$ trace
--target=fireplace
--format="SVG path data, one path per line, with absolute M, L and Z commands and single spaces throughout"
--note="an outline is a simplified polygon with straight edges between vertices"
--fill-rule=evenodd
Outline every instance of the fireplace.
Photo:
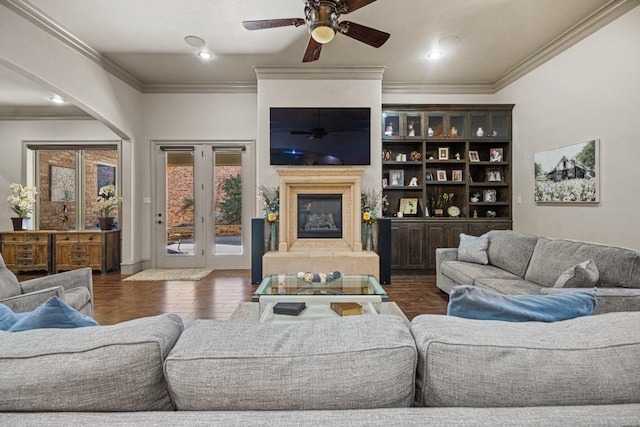
M 298 238 L 317 238 L 321 239 L 342 238 L 342 194 L 298 194 L 298 230 L 297 234 Z

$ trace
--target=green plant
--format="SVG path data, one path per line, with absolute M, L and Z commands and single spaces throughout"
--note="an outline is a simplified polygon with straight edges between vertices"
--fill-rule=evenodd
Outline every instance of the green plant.
M 431 204 L 434 209 L 442 209 L 448 204 L 449 204 L 453 203 L 454 193 L 442 193 L 444 194 L 439 194 L 431 200 Z
M 180 212 L 184 213 L 193 210 L 194 204 L 194 199 L 189 197 L 185 197 L 183 200 L 183 204 L 180 209 Z
M 236 175 L 228 178 L 223 181 L 220 188 L 223 195 L 222 200 L 218 205 L 225 220 L 230 224 L 241 224 L 242 200 L 242 183 L 240 175 Z
M 260 198 L 263 204 L 264 216 L 267 221 L 272 223 L 278 221 L 279 211 L 279 187 L 271 187 L 259 186 L 259 192 Z

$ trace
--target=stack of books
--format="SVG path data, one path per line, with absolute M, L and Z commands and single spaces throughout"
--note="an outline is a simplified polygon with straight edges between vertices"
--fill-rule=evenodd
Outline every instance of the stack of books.
M 279 314 L 295 316 L 299 315 L 306 307 L 306 304 L 303 302 L 279 302 L 273 306 L 273 311 L 275 314 Z
M 363 314 L 363 309 L 361 305 L 357 303 L 353 302 L 332 302 L 330 305 L 331 309 L 341 316 L 359 315 Z

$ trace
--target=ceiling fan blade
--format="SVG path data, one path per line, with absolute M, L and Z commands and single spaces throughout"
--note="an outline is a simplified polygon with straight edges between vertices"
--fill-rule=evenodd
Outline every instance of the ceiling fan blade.
M 342 0 L 342 3 L 346 3 L 347 9 L 344 13 L 345 14 L 352 12 L 367 5 L 376 1 L 377 0 Z
M 314 40 L 314 39 L 310 37 L 308 45 L 303 58 L 303 62 L 312 62 L 318 60 L 320 56 L 322 45 Z
M 369 45 L 378 48 L 386 42 L 390 36 L 390 34 L 385 32 L 368 27 L 355 23 L 347 21 L 342 21 L 341 26 L 347 29 L 345 30 L 341 30 L 342 33 L 352 38 Z
M 258 20 L 250 21 L 243 21 L 242 24 L 247 30 L 257 30 L 275 28 L 289 26 L 293 26 L 297 27 L 305 24 L 304 19 L 300 18 L 289 18 L 285 19 Z

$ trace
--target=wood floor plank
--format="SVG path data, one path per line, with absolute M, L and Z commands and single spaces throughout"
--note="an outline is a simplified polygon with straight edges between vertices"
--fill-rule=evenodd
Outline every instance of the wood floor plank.
M 239 303 L 251 301 L 251 295 L 257 287 L 250 283 L 251 270 L 218 270 L 199 281 L 122 282 L 128 275 L 112 273 L 106 275 L 94 274 L 94 317 L 100 325 L 109 325 L 137 318 L 167 313 L 177 313 L 186 324 L 196 319 L 210 319 L 225 320 L 229 318 Z M 435 286 L 435 276 L 423 275 L 393 275 L 392 284 L 385 286 L 390 301 L 396 302 L 410 320 L 420 314 L 446 314 L 448 296 Z M 19 274 L 18 278 L 22 281 L 35 276 Z

